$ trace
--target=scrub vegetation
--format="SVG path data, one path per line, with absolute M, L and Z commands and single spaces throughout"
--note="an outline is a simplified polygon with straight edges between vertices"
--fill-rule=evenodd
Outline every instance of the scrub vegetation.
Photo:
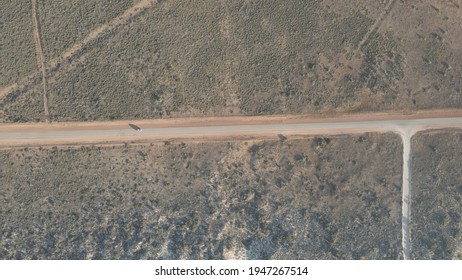
M 412 1 L 375 1 L 369 0 L 347 1 L 248 1 L 240 0 L 224 1 L 206 0 L 194 1 L 172 0 L 158 1 L 101 33 L 92 40 L 84 41 L 87 36 L 99 28 L 110 25 L 113 20 L 141 1 L 123 0 L 114 2 L 73 0 L 69 1 L 38 1 L 45 57 L 52 65 L 47 70 L 50 117 L 54 121 L 159 118 L 171 117 L 318 113 L 327 114 L 375 111 L 408 111 L 437 108 L 458 108 L 462 107 L 461 30 L 458 26 L 462 20 L 458 5 L 448 1 L 435 3 Z M 3 121 L 33 121 L 38 118 L 26 106 L 23 117 L 4 115 Z M 29 71 L 20 66 L 5 76 L 4 84 L 8 84 Z M 17 47 L 15 56 L 32 63 L 32 53 Z M 76 52 L 54 64 L 65 51 L 83 42 Z M 38 81 L 32 80 L 19 85 L 28 88 L 34 87 Z M 14 60 L 8 60 L 9 66 L 4 69 L 13 69 Z M 35 65 L 20 62 L 30 68 Z M 16 102 L 10 98 L 5 103 Z M 34 41 L 29 37 L 30 47 Z M 25 22 L 30 23 L 30 15 Z
M 52 59 L 59 56 L 74 44 L 80 41 L 90 34 L 96 28 L 104 24 L 106 24 L 132 6 L 137 1 L 131 0 L 119 0 L 115 1 L 99 0 L 88 1 L 84 0 L 50 1 L 39 0 L 40 19 L 43 32 L 43 41 L 46 59 Z
M 0 13 L 0 27 L 1 31 L 0 42 L 0 89 L 11 85 L 20 81 L 22 77 L 32 74 L 38 70 L 35 49 L 33 33 L 32 10 L 32 5 L 30 0 L 2 1 Z
M 283 137 L 273 141 L 190 143 L 167 142 L 163 144 L 114 146 L 104 147 L 34 148 L 0 151 L 0 258 L 5 259 L 397 259 L 401 258 L 401 201 L 400 178 L 401 144 L 399 138 L 392 134 L 364 134 L 356 136 L 292 139 Z
M 412 168 L 412 202 L 411 235 L 412 240 L 411 253 L 415 259 L 462 259 L 462 184 L 461 180 L 462 152 L 462 131 L 437 131 L 433 132 L 422 132 L 413 137 L 412 144 L 413 153 Z

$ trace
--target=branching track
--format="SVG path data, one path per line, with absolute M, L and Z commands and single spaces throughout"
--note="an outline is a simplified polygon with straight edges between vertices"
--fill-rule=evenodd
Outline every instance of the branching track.
M 91 42 L 97 39 L 106 33 L 118 27 L 127 23 L 132 18 L 138 15 L 145 10 L 150 7 L 154 6 L 159 1 L 155 0 L 142 0 L 132 7 L 127 10 L 121 15 L 117 17 L 108 23 L 100 26 L 95 29 L 88 34 L 85 38 L 68 49 L 60 56 L 49 62 L 49 68 L 54 68 L 59 63 L 68 59 L 72 57 L 81 50 L 87 45 Z
M 108 23 L 99 26 L 93 30 L 84 38 L 79 42 L 76 43 L 57 57 L 46 61 L 43 59 L 39 61 L 39 65 L 43 71 L 43 64 L 51 70 L 55 69 L 57 65 L 75 56 L 86 46 L 93 41 L 99 38 L 108 32 L 126 24 L 130 22 L 130 20 L 139 15 L 145 10 L 154 6 L 159 2 L 156 0 L 141 0 L 140 2 L 125 11 L 125 12 Z M 41 35 L 41 31 L 37 7 L 37 0 L 32 0 L 33 8 L 34 33 L 37 49 L 37 54 L 39 58 L 43 58 L 42 41 L 38 42 L 37 39 L 37 34 Z M 33 82 L 33 78 L 37 73 L 33 73 L 21 79 L 18 83 L 12 84 L 0 89 L 0 99 L 22 86 L 29 85 Z

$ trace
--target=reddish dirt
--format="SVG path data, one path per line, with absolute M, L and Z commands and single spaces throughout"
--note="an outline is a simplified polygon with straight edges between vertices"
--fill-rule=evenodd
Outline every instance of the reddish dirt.
M 418 111 L 410 113 L 404 112 L 390 112 L 347 114 L 336 114 L 288 115 L 252 116 L 211 117 L 197 118 L 146 119 L 138 120 L 94 121 L 96 122 L 54 122 L 49 124 L 39 123 L 0 123 L 0 132 L 13 131 L 27 131 L 36 129 L 59 130 L 96 129 L 111 129 L 126 128 L 127 124 L 133 123 L 143 127 L 151 128 L 158 127 L 177 127 L 210 126 L 242 125 L 263 124 L 288 123 L 323 122 L 360 121 L 385 120 L 408 119 L 437 118 L 450 117 L 462 117 L 462 109 L 448 109 L 444 110 L 438 110 Z
M 0 133 L 7 132 L 60 131 L 85 130 L 96 130 L 127 129 L 129 123 L 133 123 L 143 128 L 187 127 L 244 125 L 298 123 L 323 123 L 334 122 L 386 120 L 407 119 L 416 119 L 446 117 L 462 117 L 462 110 L 434 110 L 430 111 L 422 111 L 410 114 L 400 113 L 376 113 L 364 114 L 332 115 L 298 115 L 231 117 L 164 119 L 142 120 L 123 120 L 103 122 L 76 122 L 52 123 L 0 124 Z M 47 140 L 34 140 L 34 144 L 43 145 L 63 145 L 96 144 L 130 142 L 130 143 L 153 142 L 159 142 L 169 140 L 168 135 L 158 139 L 152 139 L 152 137 L 145 137 L 141 134 L 135 137 L 131 136 L 106 138 L 102 141 L 96 141 L 93 139 L 77 138 L 63 142 L 58 140 L 53 141 Z M 275 134 L 266 132 L 249 132 L 236 136 L 234 132 L 230 134 L 216 133 L 197 136 L 183 135 L 175 135 L 175 140 L 190 141 L 218 141 L 226 139 L 231 140 L 237 140 L 275 138 Z M 27 140 L 22 141 L 17 140 L 11 143 L 4 142 L 2 146 L 6 147 L 11 146 L 26 146 L 29 144 Z M 325 135 L 343 133 L 342 131 L 329 131 L 323 130 L 318 133 Z M 344 133 L 350 133 L 356 132 L 359 133 L 366 132 L 359 128 L 357 132 L 350 129 Z M 287 135 L 297 136 L 297 132 L 293 132 L 287 131 Z M 382 131 L 383 129 L 377 127 L 376 131 Z M 316 133 L 316 131 L 312 131 L 311 134 Z

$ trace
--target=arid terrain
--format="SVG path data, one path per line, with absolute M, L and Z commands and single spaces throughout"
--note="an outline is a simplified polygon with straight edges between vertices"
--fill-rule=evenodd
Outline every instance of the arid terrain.
M 461 179 L 462 165 L 462 131 L 437 131 L 420 133 L 413 138 L 413 148 L 412 171 L 413 175 L 412 188 L 411 251 L 414 258 L 419 259 L 462 259 L 462 183 Z
M 0 58 L 0 98 L 3 98 L 5 93 L 10 92 L 7 87 L 16 83 L 22 78 L 39 70 L 36 59 L 33 33 L 32 8 L 31 1 L 21 0 L 19 1 L 6 1 L 2 4 L 2 8 L 0 12 L 0 20 L 2 36 L 0 36 L 0 43 L 1 49 Z
M 0 21 L 0 259 L 462 259 L 461 215 L 462 41 L 462 2 L 458 0 L 439 1 L 357 0 L 290 0 L 278 1 L 256 0 L 69 0 L 65 1 L 19 0 L 2 3 Z
M 33 20 L 30 1 L 22 0 L 16 9 L 1 9 L 6 28 L 5 46 L 2 67 L 0 120 L 4 122 L 44 121 L 47 107 L 50 120 L 93 120 L 246 115 L 325 113 L 381 111 L 409 111 L 440 108 L 462 108 L 461 18 L 460 5 L 455 1 L 381 1 L 369 0 L 347 1 L 247 1 L 243 0 L 223 1 L 207 0 L 195 1 L 169 0 L 117 1 L 109 6 L 105 1 L 72 0 L 63 2 L 35 0 L 40 27 L 39 34 L 45 66 L 46 94 L 44 94 L 41 62 L 34 57 Z
M 0 258 L 55 259 L 120 259 L 232 259 L 239 258 L 264 259 L 401 259 L 401 142 L 394 134 L 363 134 L 355 136 L 341 136 L 326 138 L 284 139 L 272 141 L 226 142 L 188 144 L 175 142 L 162 144 L 95 147 L 32 148 L 1 151 L 0 196 L 0 210 L 1 229 Z

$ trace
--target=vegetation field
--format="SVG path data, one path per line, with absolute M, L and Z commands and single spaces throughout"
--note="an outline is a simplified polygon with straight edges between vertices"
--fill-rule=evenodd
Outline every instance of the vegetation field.
M 397 259 L 401 258 L 401 152 L 400 139 L 392 134 L 364 134 L 356 136 L 245 142 L 177 143 L 99 147 L 37 148 L 0 151 L 0 258 L 5 259 Z
M 41 80 L 37 73 L 34 77 L 35 80 L 30 87 L 21 87 L 6 96 L 0 103 L 0 121 L 9 122 L 37 122 L 44 119 L 43 90 L 41 86 Z
M 70 71 L 57 75 L 56 81 L 50 88 L 51 111 L 55 119 L 96 119 L 215 115 L 297 113 L 318 111 L 339 106 L 348 95 L 337 94 L 332 102 L 330 93 L 320 94 L 324 89 L 316 71 L 323 69 L 318 62 L 320 52 L 325 57 L 336 58 L 347 48 L 353 49 L 374 21 L 361 13 L 353 13 L 342 16 L 331 12 L 312 1 L 255 1 L 165 1 L 116 32 L 92 45 L 84 61 L 68 67 Z
M 32 5 L 30 0 L 8 0 L 2 2 L 0 13 L 0 27 L 1 31 L 0 42 L 0 89 L 19 82 L 22 77 L 32 74 L 38 70 L 34 43 L 32 13 Z
M 411 251 L 415 259 L 462 259 L 462 184 L 461 180 L 462 172 L 462 131 L 441 131 L 421 133 L 413 137 L 412 146 L 413 151 L 412 170 L 412 205 L 411 228 Z
M 338 2 L 330 0 L 320 1 L 289 0 L 285 1 L 256 1 L 238 0 L 226 1 L 204 0 L 197 1 L 167 0 L 155 2 L 126 0 L 113 2 L 73 0 L 69 1 L 38 1 L 45 57 L 49 61 L 56 59 L 72 46 L 79 45 L 77 52 L 47 69 L 47 80 L 49 87 L 49 106 L 52 120 L 98 120 L 132 118 L 160 118 L 182 116 L 202 116 L 357 112 L 362 111 L 407 111 L 436 108 L 460 108 L 462 104 L 462 55 L 460 46 L 462 42 L 460 5 L 453 1 L 389 1 L 355 0 Z M 4 85 L 28 72 L 22 65 L 34 65 L 18 61 L 19 67 L 12 67 L 17 59 L 33 61 L 32 53 L 23 48 L 16 48 L 8 60 L 10 72 L 5 78 Z M 112 21 L 137 4 L 147 2 L 143 12 L 133 13 L 117 24 Z M 31 112 L 22 117 L 3 117 L 4 121 L 26 121 Z M 26 14 L 26 10 L 11 15 L 23 20 L 18 14 Z M 33 39 L 29 36 L 26 46 L 33 46 Z M 27 29 L 21 28 L 19 32 L 24 35 Z M 110 25 L 105 32 L 97 33 Z
M 84 0 L 51 1 L 39 0 L 39 9 L 43 35 L 44 53 L 47 59 L 52 59 L 59 56 L 75 44 L 79 42 L 87 36 L 96 28 L 104 24 L 106 24 L 132 6 L 137 1 L 133 0 L 119 0 L 115 1 L 99 0 L 88 1 Z

